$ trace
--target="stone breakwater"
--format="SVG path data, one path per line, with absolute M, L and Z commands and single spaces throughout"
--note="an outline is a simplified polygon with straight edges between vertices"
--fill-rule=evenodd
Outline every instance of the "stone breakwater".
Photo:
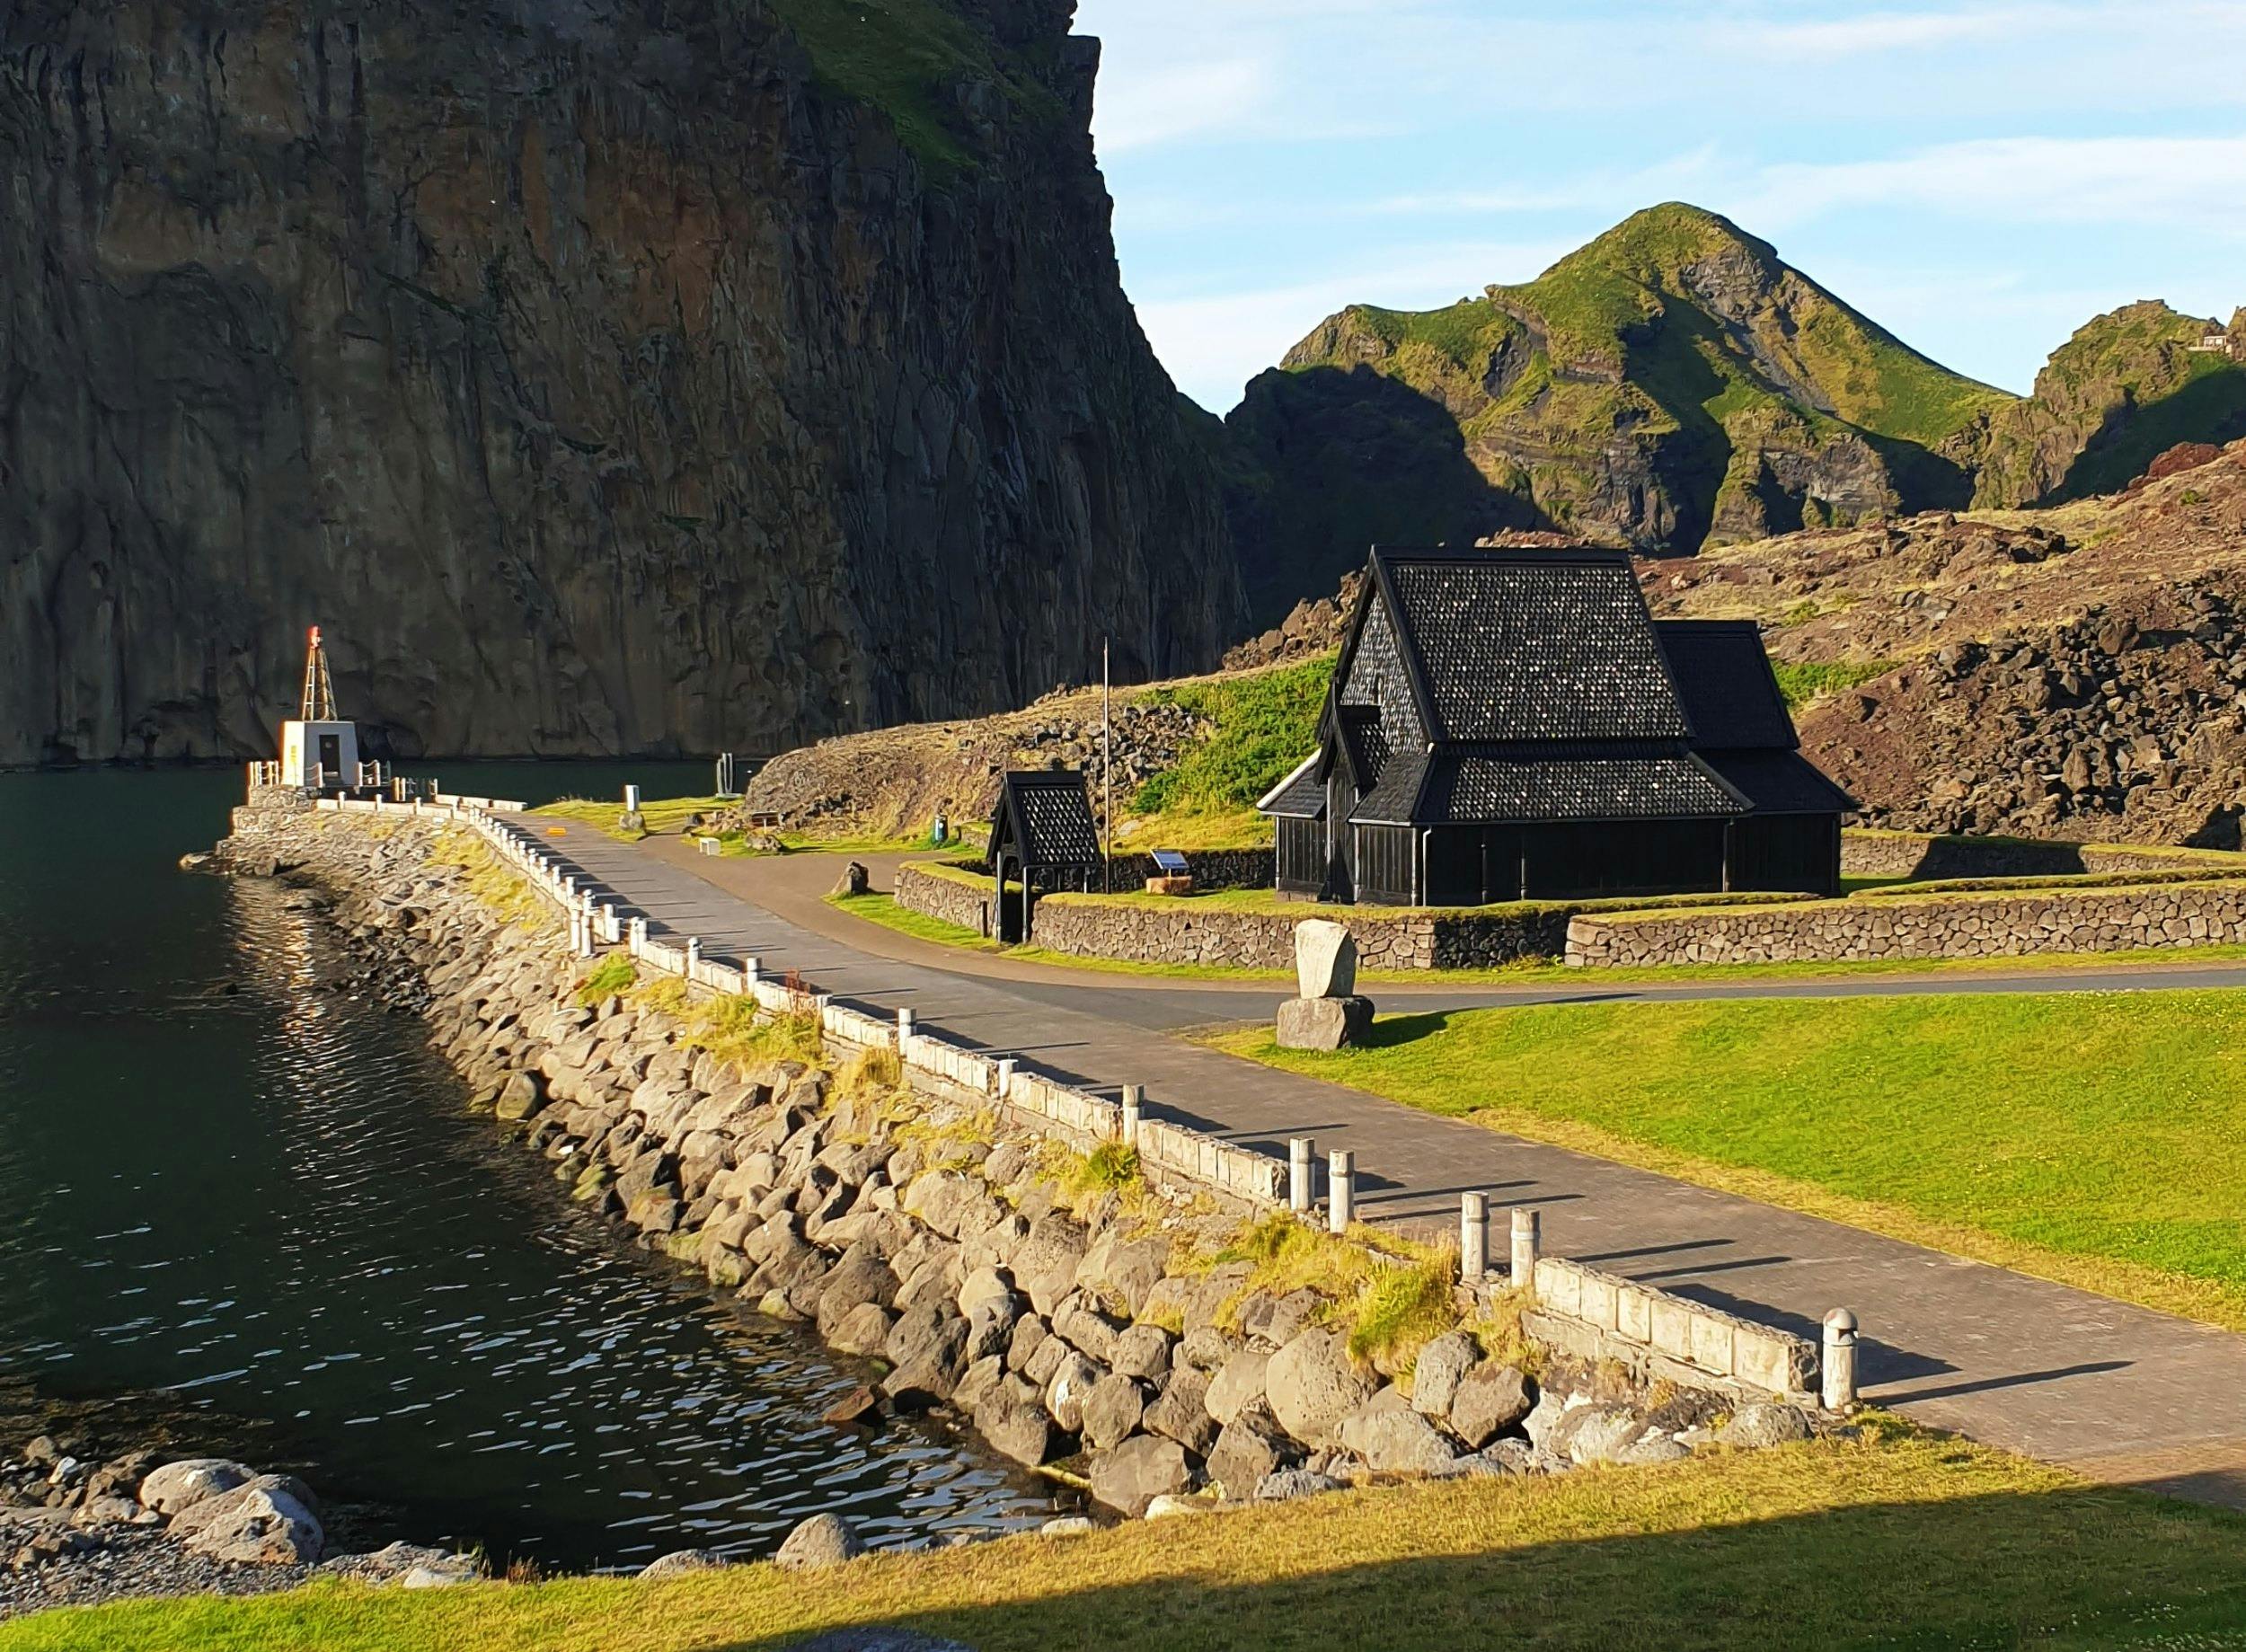
M 1578 917 L 1569 927 L 1566 962 L 1583 967 L 2003 957 L 2203 946 L 2246 941 L 2246 880 L 1938 896 L 1902 896 L 1725 911 Z
M 474 1559 L 399 1542 L 375 1552 L 323 1556 L 330 1543 L 319 1500 L 303 1480 L 216 1457 L 166 1461 L 155 1451 L 137 1450 L 110 1456 L 84 1440 L 43 1436 L 31 1441 L 16 1462 L 0 1464 L 0 1618 L 65 1604 L 86 1604 L 133 1596 L 265 1593 L 326 1576 L 419 1588 L 470 1580 L 481 1573 Z
M 909 1081 L 894 1051 L 869 1044 L 844 1061 L 827 1055 L 809 1013 L 757 1017 L 751 998 L 692 994 L 683 980 L 646 976 L 625 950 L 592 961 L 570 956 L 543 897 L 473 833 L 421 820 L 243 810 L 215 863 L 266 866 L 317 882 L 391 998 L 428 1014 L 432 1034 L 504 1129 L 554 1163 L 558 1180 L 675 1265 L 871 1364 L 850 1418 L 936 1411 L 971 1427 L 997 1453 L 1083 1488 L 1104 1509 L 1134 1517 L 1331 1490 L 1378 1476 L 1552 1474 L 1586 1463 L 1663 1462 L 1715 1444 L 1770 1444 L 1832 1423 L 1804 1407 L 1633 1378 L 1614 1360 L 1581 1360 L 1463 1322 L 1417 1347 L 1379 1342 L 1352 1353 L 1352 1332 L 1380 1276 L 1404 1269 L 1454 1322 L 1485 1307 L 1441 1257 L 1368 1266 L 1356 1246 L 1171 1179 L 1156 1187 L 1117 1141 L 1074 1151 L 962 1082 Z M 1331 1290 L 1267 1264 L 1329 1243 L 1357 1261 Z

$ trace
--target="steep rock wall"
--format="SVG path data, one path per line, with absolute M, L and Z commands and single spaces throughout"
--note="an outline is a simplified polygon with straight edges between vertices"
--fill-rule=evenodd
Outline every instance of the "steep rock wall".
M 0 762 L 265 754 L 294 692 L 305 624 L 329 629 L 342 703 L 391 754 L 595 754 L 774 748 L 844 728 L 1019 704 L 1061 679 L 1086 680 L 1109 631 L 1121 677 L 1209 666 L 1242 623 L 1216 482 L 1121 294 L 1088 123 L 1095 43 L 1068 36 L 1068 0 L 915 0 L 910 61 L 866 64 L 889 40 L 836 41 L 823 0 L 686 0 L 659 9 L 588 0 L 128 0 L 114 6 L 31 0 L 0 13 Z

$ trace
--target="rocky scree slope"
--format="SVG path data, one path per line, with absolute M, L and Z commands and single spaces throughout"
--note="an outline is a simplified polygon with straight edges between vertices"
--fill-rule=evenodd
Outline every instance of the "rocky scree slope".
M 1074 768 L 1086 773 L 1096 811 L 1103 778 L 1101 692 L 1065 687 L 1020 711 L 968 720 L 904 725 L 830 738 L 784 754 L 759 770 L 746 790 L 742 809 L 780 811 L 789 829 L 836 835 L 918 835 L 941 813 L 957 826 L 989 820 L 1003 773 L 1010 769 Z M 1204 720 L 1180 705 L 1160 703 L 1152 692 L 1173 684 L 1115 691 L 1111 726 L 1112 790 L 1119 812 L 1148 778 L 1173 767 L 1188 748 L 1206 733 Z
M 1640 212 L 1530 281 L 1421 314 L 1354 305 L 1328 319 L 1254 382 L 1221 431 L 1231 507 L 1255 617 L 1269 625 L 1303 594 L 1327 591 L 1370 543 L 1465 543 L 1498 528 L 1558 527 L 1578 538 L 1670 552 L 1935 505 L 1964 506 L 1988 418 L 2012 399 L 1922 358 L 1719 216 L 1675 202 Z
M 652 9 L 605 0 L 26 1 L 0 13 L 0 763 L 270 754 L 273 723 L 295 702 L 305 624 L 328 628 L 342 704 L 381 753 L 581 755 L 774 749 L 844 727 L 1018 705 L 1051 682 L 1086 676 L 1093 639 L 1110 633 L 1122 677 L 1207 667 L 1243 627 L 1215 473 L 1122 296 L 1088 125 L 1098 43 L 1069 33 L 1069 0 L 889 0 L 876 25 L 838 0 L 689 0 Z
M 1814 692 L 1798 719 L 1807 754 L 1863 803 L 1869 825 L 2238 848 L 2246 765 L 2246 441 L 2221 449 L 2187 449 L 2132 490 L 2039 511 L 1923 514 L 1861 528 L 1807 533 L 1641 567 L 1649 598 L 1658 614 L 1759 619 L 1773 656 Z

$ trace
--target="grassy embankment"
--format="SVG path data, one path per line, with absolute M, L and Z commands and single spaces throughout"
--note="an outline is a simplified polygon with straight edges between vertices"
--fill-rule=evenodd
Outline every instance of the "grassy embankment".
M 1145 780 L 1115 830 L 1118 851 L 1171 847 L 1186 851 L 1266 846 L 1271 842 L 1271 823 L 1255 813 L 1253 804 L 1314 748 L 1317 720 L 1333 669 L 1333 657 L 1322 656 L 1294 666 L 1234 677 L 1198 681 L 1151 691 L 1141 703 L 1176 704 L 1207 720 L 1208 730 L 1173 766 Z
M 588 826 L 621 842 L 637 842 L 652 835 L 682 835 L 691 817 L 715 813 L 739 801 L 710 796 L 644 800 L 641 808 L 642 829 L 634 832 L 622 826 L 623 811 L 621 801 L 569 798 L 528 811 L 534 817 Z M 778 851 L 751 842 L 749 836 L 738 833 L 717 833 L 725 855 L 746 856 L 779 853 L 876 853 L 931 848 L 927 837 L 822 836 L 793 831 L 754 835 L 778 843 Z
M 1861 1438 L 1550 1480 L 1419 1484 L 1203 1517 L 1189 1526 L 1146 1521 L 1064 1542 L 1029 1537 L 917 1555 L 868 1558 L 835 1572 L 790 1575 L 766 1565 L 694 1575 L 658 1585 L 605 1579 L 414 1592 L 323 1586 L 272 1597 L 142 1603 L 43 1615 L 0 1627 L 0 1652 L 248 1652 L 249 1648 L 319 1647 L 325 1652 L 644 1652 L 777 1648 L 831 1629 L 897 1624 L 995 1652 L 1096 1648 L 1152 1652 L 1508 1645 L 1674 1652 L 1754 1645 L 1849 1648 L 2240 1646 L 2246 1629 L 2246 1517 L 2082 1482 L 2062 1471 L 1872 1418 Z
M 1800 1001 L 1571 1004 L 1382 1017 L 1367 1047 L 1329 1055 L 1279 1051 L 1265 1029 L 1219 1033 L 1210 1041 L 1231 1053 L 1357 1087 L 1424 1109 L 1596 1154 L 2241 1330 L 2246 1324 L 2246 1160 L 2228 1149 L 2246 1128 L 2246 993 L 2176 990 L 2156 994 L 1976 994 Z

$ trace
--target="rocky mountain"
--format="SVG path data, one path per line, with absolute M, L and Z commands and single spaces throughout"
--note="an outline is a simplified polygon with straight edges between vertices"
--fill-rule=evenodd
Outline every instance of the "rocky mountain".
M 1998 508 L 2051 503 L 2118 489 L 2144 472 L 2155 456 L 2180 442 L 2224 442 L 2246 435 L 2246 308 L 2234 314 L 2226 330 L 2214 320 L 2182 315 L 2159 301 L 2146 300 L 2122 307 L 2089 322 L 2054 354 L 2037 377 L 2032 394 L 1995 412 L 1975 488 L 1974 504 Z
M 273 723 L 294 702 L 304 626 L 327 628 L 343 706 L 393 755 L 765 750 L 844 728 L 1014 705 L 1092 669 L 1105 632 L 1122 677 L 1207 667 L 1245 628 L 1215 470 L 1122 296 L 1088 125 L 1097 43 L 1069 34 L 1071 0 L 15 0 L 0 21 L 0 763 L 270 753 Z
M 1371 543 L 1467 542 L 1498 529 L 1559 529 L 1575 537 L 1667 552 L 1967 500 L 1988 424 L 2013 398 L 1928 361 L 1781 260 L 1772 247 L 1702 209 L 1671 203 L 1639 213 L 1529 281 L 1421 314 L 1354 305 L 1327 319 L 1252 384 L 1225 426 L 1229 498 L 1257 623 L 1272 624 L 1296 598 L 1327 591 Z

